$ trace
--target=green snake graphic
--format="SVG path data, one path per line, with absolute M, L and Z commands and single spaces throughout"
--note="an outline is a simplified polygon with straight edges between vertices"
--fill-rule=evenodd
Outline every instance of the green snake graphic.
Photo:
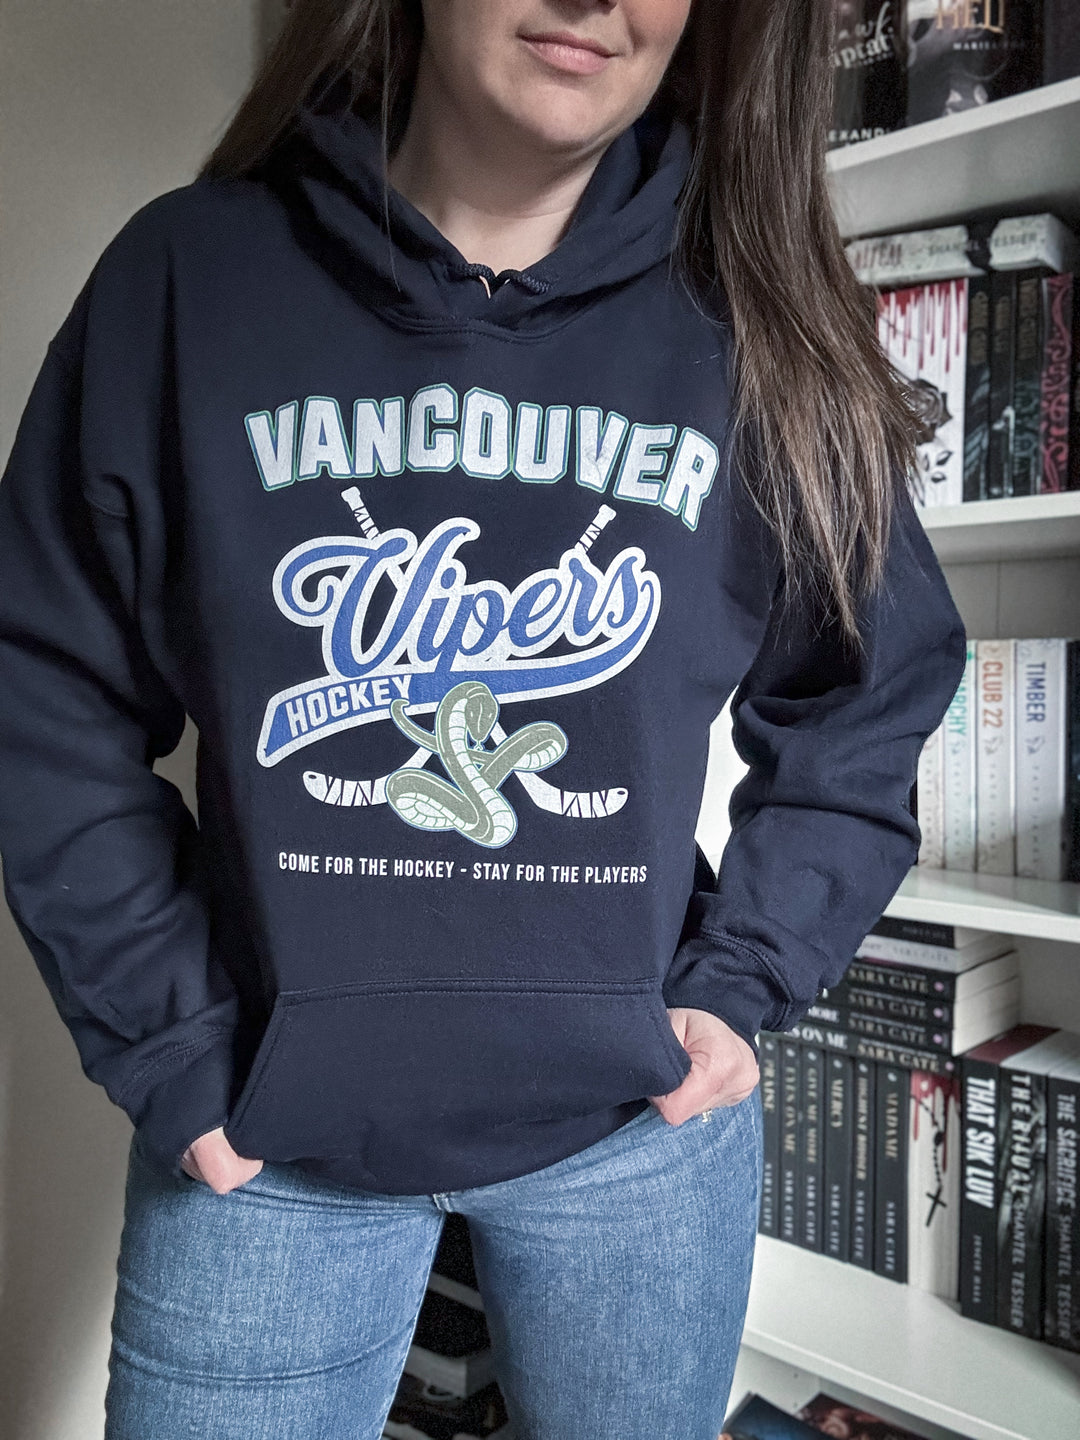
M 517 829 L 517 815 L 498 787 L 514 770 L 535 771 L 547 768 L 565 754 L 568 740 L 563 730 L 552 722 L 534 722 L 506 737 L 493 751 L 485 750 L 484 743 L 498 720 L 499 703 L 487 684 L 470 679 L 455 686 L 444 695 L 435 713 L 433 734 L 426 731 L 405 716 L 406 701 L 398 698 L 390 705 L 391 716 L 398 728 L 412 741 L 439 755 L 454 784 L 411 766 L 394 771 L 386 778 L 386 800 L 400 817 L 414 827 L 427 830 L 455 829 L 473 842 L 493 849 L 507 844 Z

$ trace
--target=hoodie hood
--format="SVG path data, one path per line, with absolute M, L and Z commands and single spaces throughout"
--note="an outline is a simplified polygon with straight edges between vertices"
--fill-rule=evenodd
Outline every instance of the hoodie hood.
M 689 170 L 693 144 L 688 126 L 679 118 L 648 109 L 610 143 L 602 154 L 576 206 L 564 236 L 552 252 L 524 270 L 507 269 L 497 275 L 488 265 L 469 261 L 402 193 L 384 181 L 379 128 L 345 104 L 338 85 L 327 100 L 302 106 L 289 133 L 271 157 L 268 173 L 296 215 L 304 218 L 309 240 L 352 286 L 363 286 L 365 301 L 407 322 L 482 318 L 497 325 L 519 328 L 550 324 L 568 310 L 579 311 L 583 298 L 633 278 L 671 255 L 679 194 Z

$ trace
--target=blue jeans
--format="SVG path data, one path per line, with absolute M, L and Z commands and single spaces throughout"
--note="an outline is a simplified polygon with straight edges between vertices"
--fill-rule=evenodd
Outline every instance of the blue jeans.
M 672 1127 L 652 1104 L 608 1137 L 550 1166 L 497 1183 L 435 1194 L 383 1195 L 324 1181 L 288 1164 L 267 1163 L 254 1178 L 224 1196 L 190 1176 L 171 1177 L 132 1138 L 106 1400 L 108 1440 L 378 1440 L 398 1385 L 447 1211 L 466 1216 L 498 1380 L 517 1440 L 716 1440 L 722 1427 L 745 1316 L 757 1227 L 763 1159 L 759 1086 L 744 1100 Z

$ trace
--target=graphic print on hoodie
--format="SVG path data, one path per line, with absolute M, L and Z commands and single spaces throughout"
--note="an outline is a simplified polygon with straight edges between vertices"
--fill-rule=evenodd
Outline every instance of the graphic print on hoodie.
M 783 607 L 776 546 L 729 464 L 730 321 L 697 307 L 670 269 L 676 200 L 690 161 L 689 132 L 649 111 L 605 150 L 557 248 L 523 272 L 471 264 L 394 189 L 384 218 L 378 134 L 332 100 L 307 109 L 261 170 L 244 180 L 196 180 L 145 205 L 111 241 L 47 350 L 0 485 L 0 841 L 7 901 L 83 1060 L 173 1173 L 190 1141 L 220 1124 L 238 1152 L 385 1193 L 423 1193 L 488 1183 L 546 1166 L 605 1136 L 690 1072 L 666 1010 L 683 1005 L 716 1013 L 755 1048 L 758 1029 L 787 1029 L 844 970 L 918 853 L 919 830 L 907 804 L 922 743 L 940 722 L 963 672 L 966 633 L 911 501 L 898 508 L 884 592 L 865 608 L 867 652 L 856 659 L 807 603 Z M 731 795 L 732 832 L 715 877 L 694 845 L 712 722 L 731 696 L 735 743 L 749 768 Z M 188 714 L 198 729 L 197 820 L 151 763 L 177 746 Z

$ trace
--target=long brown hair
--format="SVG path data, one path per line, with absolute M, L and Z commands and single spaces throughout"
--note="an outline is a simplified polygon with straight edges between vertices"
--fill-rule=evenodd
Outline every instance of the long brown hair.
M 859 283 L 845 254 L 826 186 L 825 140 L 832 104 L 832 0 L 693 0 L 687 25 L 652 103 L 669 107 L 692 128 L 693 158 L 676 219 L 675 260 L 703 307 L 725 299 L 734 342 L 732 460 L 778 543 L 787 599 L 801 592 L 805 581 L 848 639 L 861 647 L 858 606 L 881 583 L 895 497 L 917 470 L 918 406 L 914 390 L 891 362 L 877 339 L 872 292 Z M 424 27 L 420 0 L 293 0 L 290 13 L 224 134 L 203 165 L 201 176 L 240 176 L 254 167 L 286 132 L 299 105 L 344 75 L 355 108 L 379 121 L 387 161 L 406 124 Z

